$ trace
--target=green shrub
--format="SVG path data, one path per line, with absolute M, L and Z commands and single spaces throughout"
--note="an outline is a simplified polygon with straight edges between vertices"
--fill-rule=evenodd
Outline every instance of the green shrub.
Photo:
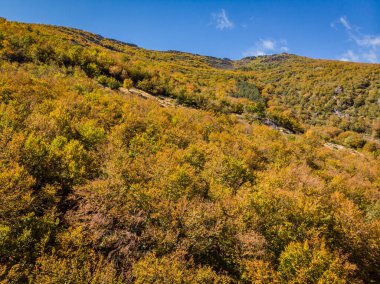
M 133 81 L 129 78 L 125 78 L 127 79 L 124 79 L 123 83 L 123 87 L 127 89 L 131 89 L 129 88 L 133 87 Z
M 361 135 L 352 131 L 347 131 L 342 133 L 337 137 L 338 141 L 346 146 L 356 149 L 363 148 L 364 144 L 365 146 L 366 141 L 367 140 L 363 139 Z
M 348 283 L 352 281 L 352 275 L 356 269 L 355 265 L 351 264 L 336 252 L 330 252 L 326 247 L 324 241 L 316 240 L 312 242 L 306 241 L 302 243 L 297 242 L 293 242 L 288 245 L 280 256 L 280 263 L 278 268 L 280 277 L 282 283 Z
M 121 85 L 120 82 L 115 79 L 111 77 L 108 77 L 104 75 L 100 75 L 99 77 L 98 75 L 97 81 L 104 86 L 106 86 L 114 90 L 114 89 L 118 89 Z

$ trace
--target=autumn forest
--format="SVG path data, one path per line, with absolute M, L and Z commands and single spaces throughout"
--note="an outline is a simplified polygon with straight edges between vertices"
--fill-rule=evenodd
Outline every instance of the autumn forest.
M 0 18 L 0 283 L 378 283 L 380 273 L 380 65 L 312 59 L 286 53 L 231 60 L 174 51 L 154 51 L 73 28 L 13 22 Z

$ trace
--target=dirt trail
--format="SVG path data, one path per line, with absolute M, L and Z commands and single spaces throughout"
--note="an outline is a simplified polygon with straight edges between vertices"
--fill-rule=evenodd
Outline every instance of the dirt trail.
M 163 107 L 179 107 L 179 106 L 176 100 L 171 98 L 159 96 L 154 96 L 142 90 L 135 88 L 128 89 L 124 88 L 119 89 L 122 93 L 126 94 L 133 95 L 140 97 L 144 99 L 148 99 L 156 101 Z M 183 107 L 185 106 L 180 106 Z

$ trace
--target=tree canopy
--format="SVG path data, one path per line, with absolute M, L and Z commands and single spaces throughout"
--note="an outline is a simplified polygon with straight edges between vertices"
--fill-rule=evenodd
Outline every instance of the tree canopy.
M 209 58 L 185 53 L 149 51 L 82 31 L 61 27 L 17 23 L 3 20 L 0 25 L 0 281 L 6 283 L 372 283 L 380 277 L 380 165 L 379 161 L 380 65 L 347 63 L 309 59 L 291 55 L 263 57 L 233 61 L 234 69 L 215 68 Z M 118 89 L 124 85 L 124 89 L 137 88 L 156 96 L 176 100 L 177 106 L 162 107 L 158 100 L 148 99 Z M 287 134 L 264 125 L 267 119 L 294 132 Z

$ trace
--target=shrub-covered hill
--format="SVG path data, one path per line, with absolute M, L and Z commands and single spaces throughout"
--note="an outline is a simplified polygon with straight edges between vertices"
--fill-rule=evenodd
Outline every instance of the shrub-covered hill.
M 42 25 L 32 25 L 0 20 L 0 30 L 1 58 L 12 62 L 57 65 L 70 71 L 73 67 L 79 67 L 90 77 L 96 79 L 101 83 L 115 89 L 126 80 L 139 88 L 157 95 L 174 97 L 182 104 L 223 113 L 243 113 L 254 118 L 266 116 L 276 123 L 298 132 L 305 130 L 312 126 L 332 126 L 344 131 L 352 131 L 380 137 L 380 64 L 363 64 L 311 59 L 287 54 L 246 58 L 236 61 L 196 55 L 176 51 L 162 52 L 145 50 L 132 44 L 127 44 L 75 29 Z
M 0 28 L 0 283 L 327 283 L 375 283 L 380 276 L 380 209 L 379 200 L 380 178 L 375 119 L 378 115 L 378 66 L 313 60 L 287 55 L 231 61 L 182 53 L 149 51 L 74 29 L 2 21 Z M 325 109 L 322 93 L 340 99 L 351 93 L 366 98 L 348 118 L 320 109 L 331 121 L 314 120 L 310 109 L 310 117 L 303 117 L 302 109 L 289 92 L 289 101 L 282 98 L 289 89 L 298 90 L 300 99 L 314 90 L 313 86 L 321 90 L 304 102 L 315 107 L 318 100 Z M 117 89 L 121 86 L 140 88 L 155 95 L 172 97 L 185 107 L 162 107 L 154 100 L 145 99 Z M 270 119 L 292 129 L 299 134 L 284 134 L 259 123 Z M 375 137 L 364 136 L 353 128 L 355 118 L 364 123 L 368 136 L 372 131 Z M 359 149 L 355 151 L 340 146 L 328 148 L 327 140 Z M 363 77 L 370 84 L 357 89 Z M 314 69 L 319 79 L 305 76 Z M 353 110 L 349 107 L 338 111 L 345 114 Z M 293 71 L 295 76 L 279 76 Z M 344 117 L 352 122 L 344 124 Z

